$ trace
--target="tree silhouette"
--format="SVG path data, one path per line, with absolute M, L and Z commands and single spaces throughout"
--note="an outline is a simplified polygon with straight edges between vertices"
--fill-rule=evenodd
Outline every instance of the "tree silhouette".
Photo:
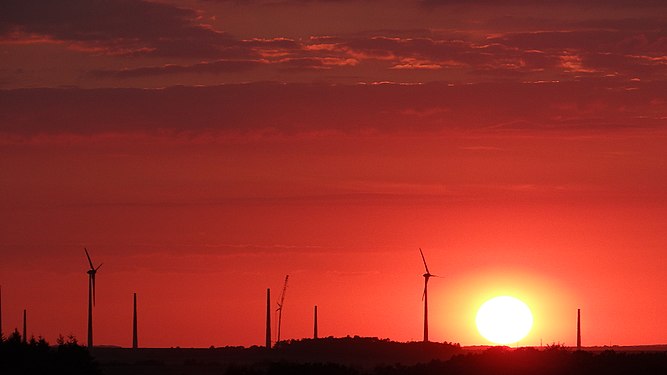
M 0 341 L 0 373 L 9 375 L 18 374 L 24 375 L 41 374 L 69 374 L 73 375 L 86 374 L 98 374 L 99 370 L 86 348 L 79 345 L 75 338 L 71 336 L 66 340 L 60 335 L 56 347 L 51 347 L 43 337 L 32 337 L 26 342 L 22 342 L 22 338 L 17 329 L 5 340 Z

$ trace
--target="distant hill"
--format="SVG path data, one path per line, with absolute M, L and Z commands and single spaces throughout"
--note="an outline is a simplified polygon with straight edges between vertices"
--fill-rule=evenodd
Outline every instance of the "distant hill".
M 433 360 L 446 360 L 461 352 L 461 345 L 452 343 L 418 342 L 401 343 L 373 337 L 348 337 L 339 338 L 330 337 L 324 338 L 281 341 L 270 350 L 263 347 L 229 347 L 202 349 L 170 348 L 161 349 L 141 348 L 137 350 L 107 347 L 96 347 L 93 354 L 102 363 L 135 363 L 141 361 L 150 361 L 156 363 L 173 364 L 187 361 L 201 363 L 230 363 L 245 364 L 265 361 L 314 362 L 331 362 L 362 366 L 372 366 L 385 363 L 398 363 L 411 364 Z
M 588 375 L 605 374 L 667 374 L 667 345 L 616 347 L 587 348 L 580 352 L 561 345 L 554 345 L 541 348 L 525 347 L 521 348 L 472 346 L 466 347 L 451 343 L 395 342 L 385 339 L 362 337 L 353 337 L 292 340 L 281 342 L 269 351 L 263 347 L 230 347 L 202 349 L 187 348 L 152 349 L 148 348 L 136 349 L 97 347 L 92 352 L 104 374 L 111 375 L 178 375 L 182 374 L 205 375 L 298 375 L 302 374 L 325 375 L 430 375 L 434 374 L 451 375 L 461 374 L 470 375 L 503 374 L 527 375 L 538 374 L 584 374 Z

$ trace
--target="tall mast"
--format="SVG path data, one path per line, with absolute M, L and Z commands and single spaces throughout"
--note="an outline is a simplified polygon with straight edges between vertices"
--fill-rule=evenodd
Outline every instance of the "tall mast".
M 313 337 L 314 339 L 318 339 L 318 308 L 316 304 L 314 307 L 314 335 Z
M 89 275 L 89 281 L 88 316 L 88 322 L 87 333 L 88 337 L 87 344 L 88 349 L 92 349 L 93 347 L 93 290 L 92 277 L 93 276 Z
M 578 309 L 577 312 L 577 350 L 580 351 L 581 349 L 581 330 L 580 313 L 580 309 Z
M 0 284 L 0 337 L 2 337 L 2 302 L 2 288 Z
M 137 295 L 135 292 L 133 295 L 133 337 L 132 346 L 133 350 L 138 348 L 138 343 L 137 322 Z
M 429 341 L 428 336 L 428 295 L 427 291 L 428 277 L 425 277 L 425 286 L 423 295 L 424 299 L 424 326 L 423 339 L 424 343 Z
M 271 317 L 270 296 L 270 288 L 267 288 L 267 293 L 266 300 L 267 298 L 266 309 L 266 340 L 265 345 L 267 349 L 271 349 Z
M 22 339 L 23 343 L 27 343 L 27 313 L 25 308 L 23 311 L 23 337 Z

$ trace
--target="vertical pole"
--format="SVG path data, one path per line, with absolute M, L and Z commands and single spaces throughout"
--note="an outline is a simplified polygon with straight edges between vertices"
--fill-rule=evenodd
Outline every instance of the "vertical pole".
M 318 309 L 316 304 L 314 307 L 314 334 L 313 338 L 316 339 L 318 339 Z
M 23 337 L 22 339 L 23 343 L 27 343 L 27 316 L 26 309 L 24 309 L 23 312 Z
M 0 338 L 2 338 L 2 303 L 2 289 L 0 285 Z
M 137 297 L 136 293 L 134 293 L 133 298 L 133 335 L 132 346 L 133 350 L 138 348 L 138 344 L 137 323 Z
M 87 346 L 89 350 L 93 349 L 93 325 L 92 321 L 93 317 L 92 293 L 92 278 L 93 277 L 89 276 L 89 281 L 88 316 L 88 337 Z
M 580 313 L 580 309 L 578 309 L 577 312 L 577 350 L 581 350 L 581 336 Z
M 424 335 L 423 339 L 424 343 L 429 341 L 428 336 L 428 307 L 427 286 L 427 278 L 425 278 L 424 300 Z
M 280 340 L 281 328 L 282 310 L 282 307 L 283 306 L 279 305 L 278 315 L 277 326 L 277 331 L 276 342 L 277 344 Z
M 265 344 L 267 349 L 271 349 L 271 319 L 270 298 L 270 288 L 267 288 L 267 293 L 266 314 L 266 342 Z

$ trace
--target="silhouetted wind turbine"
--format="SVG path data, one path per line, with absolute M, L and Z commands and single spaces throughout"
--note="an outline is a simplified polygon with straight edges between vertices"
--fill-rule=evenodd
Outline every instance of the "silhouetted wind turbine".
M 93 307 L 95 304 L 95 277 L 97 272 L 102 265 L 101 263 L 98 267 L 94 267 L 93 263 L 86 248 L 84 248 L 86 256 L 90 266 L 90 268 L 87 272 L 89 276 L 89 280 L 88 287 L 89 285 L 88 316 L 88 342 L 87 344 L 89 349 L 93 349 Z
M 431 274 L 429 270 L 422 251 L 420 247 L 420 253 L 425 267 L 425 271 L 426 271 L 423 275 L 425 281 L 423 294 L 422 299 L 424 302 L 424 336 L 423 341 L 428 343 L 428 297 L 427 290 L 428 282 L 430 277 L 438 277 L 438 276 Z

